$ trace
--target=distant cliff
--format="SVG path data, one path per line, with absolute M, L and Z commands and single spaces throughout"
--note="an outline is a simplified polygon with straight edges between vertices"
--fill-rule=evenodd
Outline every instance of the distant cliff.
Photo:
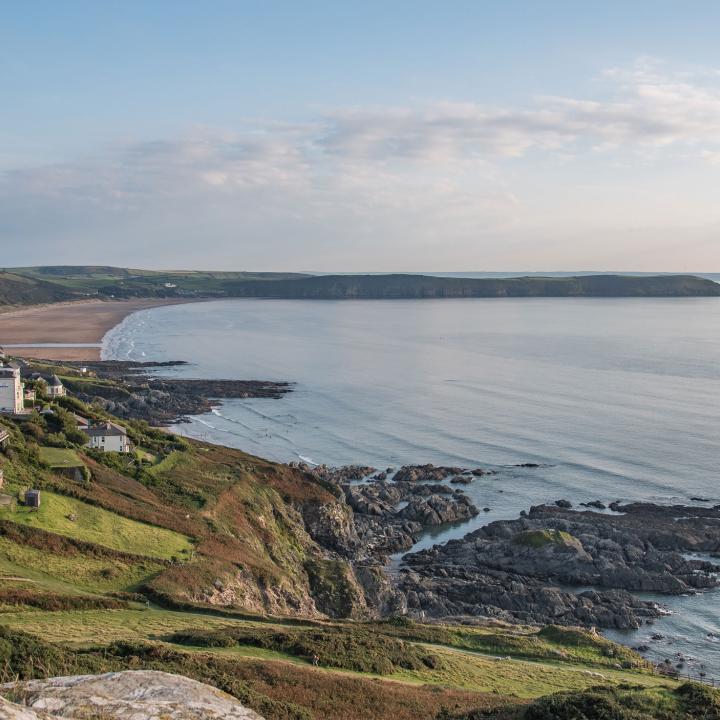
M 393 274 L 389 275 L 341 275 L 305 277 L 270 281 L 230 281 L 223 284 L 223 288 L 228 295 L 238 297 L 262 297 L 320 299 L 349 299 L 358 298 L 377 299 L 546 297 L 673 297 L 720 296 L 720 284 L 696 276 L 684 275 L 641 276 L 603 275 L 568 277 L 523 277 L 502 279 L 441 277 L 417 275 Z

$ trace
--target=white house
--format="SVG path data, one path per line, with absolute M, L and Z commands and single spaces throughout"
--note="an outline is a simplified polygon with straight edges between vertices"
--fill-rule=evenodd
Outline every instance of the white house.
M 11 364 L 0 362 L 0 412 L 22 413 L 24 406 L 24 386 L 21 380 L 20 373 L 20 369 Z
M 66 395 L 66 389 L 56 374 L 53 374 L 47 381 L 47 392 L 49 397 L 52 398 L 61 397 Z
M 110 422 L 105 422 L 92 425 L 85 431 L 89 437 L 88 447 L 101 450 L 104 452 L 112 451 L 125 453 L 130 451 L 130 445 L 126 430 L 117 424 Z

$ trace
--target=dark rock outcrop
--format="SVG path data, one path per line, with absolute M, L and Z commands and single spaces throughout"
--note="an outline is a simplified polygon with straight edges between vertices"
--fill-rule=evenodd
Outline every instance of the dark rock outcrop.
M 465 614 L 509 618 L 517 621 L 594 624 L 603 627 L 637 627 L 643 620 L 660 614 L 658 606 L 636 599 L 627 591 L 653 591 L 670 595 L 717 586 L 719 565 L 687 558 L 682 554 L 694 551 L 715 552 L 720 546 L 720 510 L 680 506 L 668 507 L 637 503 L 616 507 L 621 514 L 613 515 L 549 506 L 534 507 L 518 520 L 494 522 L 458 540 L 405 556 L 409 571 L 403 573 L 400 585 L 407 596 L 410 610 L 436 616 Z M 550 585 L 597 587 L 577 595 Z
M 425 465 L 407 465 L 400 468 L 395 474 L 393 479 L 397 482 L 439 482 L 449 477 L 460 475 L 464 472 L 464 469 L 459 467 L 435 466 L 430 463 Z

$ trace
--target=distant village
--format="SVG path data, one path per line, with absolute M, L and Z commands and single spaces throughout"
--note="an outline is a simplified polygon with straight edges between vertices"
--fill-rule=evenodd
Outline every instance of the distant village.
M 4 352 L 0 347 L 0 414 L 14 419 L 31 421 L 34 412 L 43 416 L 54 415 L 53 403 L 67 395 L 67 390 L 57 374 L 42 374 L 34 371 L 30 364 L 20 359 L 11 361 Z M 118 424 L 108 421 L 94 421 L 72 412 L 72 424 L 82 440 L 76 444 L 101 452 L 129 453 L 133 449 L 126 430 Z M 36 509 L 40 508 L 41 498 L 40 490 L 29 489 L 24 493 L 23 504 L 28 507 Z M 4 483 L 3 473 L 0 468 L 0 508 L 9 504 L 12 498 L 1 493 Z M 0 425 L 0 447 L 4 447 L 9 438 L 9 431 Z M 78 470 L 73 467 L 68 470 Z
M 21 364 L 7 359 L 4 352 L 0 348 L 0 413 L 21 416 L 38 409 L 42 413 L 53 412 L 48 408 L 43 406 L 42 398 L 52 400 L 66 396 L 67 390 L 56 374 L 47 376 L 34 372 L 25 375 Z M 126 430 L 116 423 L 110 422 L 93 423 L 87 419 L 75 414 L 77 429 L 87 435 L 87 447 L 105 452 L 109 451 L 127 453 L 131 448 Z

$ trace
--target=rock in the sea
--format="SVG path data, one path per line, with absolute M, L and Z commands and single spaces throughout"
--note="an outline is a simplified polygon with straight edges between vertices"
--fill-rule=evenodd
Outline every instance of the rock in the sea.
M 261 716 L 241 704 L 238 700 L 216 688 L 185 677 L 156 671 L 128 671 L 97 675 L 73 676 L 19 682 L 0 686 L 0 693 L 13 702 L 0 700 L 0 720 L 53 720 L 57 718 L 102 718 L 106 720 L 202 720 L 262 720 Z
M 400 468 L 395 474 L 393 479 L 398 482 L 439 482 L 451 476 L 460 475 L 464 472 L 464 468 L 454 467 L 435 466 L 430 463 L 425 465 L 407 465 Z
M 457 495 L 450 499 L 437 495 L 431 495 L 426 498 L 416 497 L 409 501 L 406 507 L 398 512 L 398 517 L 407 520 L 420 523 L 424 527 L 470 519 L 478 514 L 478 510 L 466 495 Z

